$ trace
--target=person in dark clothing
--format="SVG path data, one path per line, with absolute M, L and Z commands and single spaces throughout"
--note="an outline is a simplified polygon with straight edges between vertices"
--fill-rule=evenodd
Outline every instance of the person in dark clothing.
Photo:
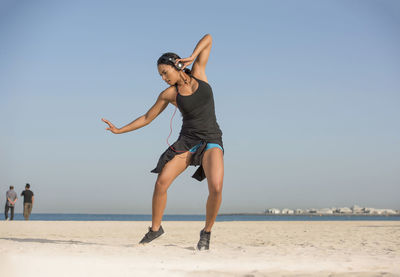
M 158 237 L 164 233 L 161 223 L 167 200 L 167 191 L 174 179 L 179 175 L 190 165 L 200 166 L 192 177 L 200 181 L 207 177 L 209 194 L 206 206 L 206 219 L 204 228 L 200 232 L 200 238 L 197 247 L 200 251 L 209 249 L 211 230 L 216 218 L 222 199 L 222 193 L 224 170 L 222 133 L 216 120 L 213 93 L 208 81 L 205 71 L 212 45 L 212 37 L 208 33 L 199 41 L 190 57 L 182 59 L 175 53 L 165 53 L 158 59 L 157 63 L 159 74 L 169 87 L 160 93 L 157 100 L 147 113 L 121 128 L 117 128 L 109 120 L 101 119 L 109 125 L 106 129 L 115 134 L 119 134 L 135 130 L 150 124 L 170 103 L 179 109 L 184 119 L 178 140 L 170 146 L 161 156 L 156 167 L 152 172 L 158 174 L 154 189 L 152 204 L 152 227 L 139 243 L 147 243 Z M 192 70 L 185 68 L 193 63 Z
M 15 204 L 18 198 L 17 199 L 17 194 L 14 190 L 14 186 L 10 186 L 10 189 L 6 192 L 6 196 L 5 215 L 5 220 L 8 220 L 8 216 L 9 210 L 11 215 L 9 220 L 13 220 L 14 218 L 14 212 Z
M 25 220 L 29 220 L 30 215 L 33 207 L 34 199 L 34 194 L 30 189 L 30 185 L 31 184 L 27 183 L 23 192 L 22 190 L 21 196 L 25 197 L 24 198 L 24 208 L 23 213 Z

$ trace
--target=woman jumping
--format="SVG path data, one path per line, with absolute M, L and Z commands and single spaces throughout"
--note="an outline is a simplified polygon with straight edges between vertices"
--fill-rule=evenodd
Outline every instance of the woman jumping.
M 208 33 L 199 41 L 190 57 L 182 59 L 174 53 L 165 53 L 158 59 L 157 63 L 159 74 L 169 87 L 160 93 L 157 100 L 147 113 L 121 128 L 117 128 L 106 119 L 101 119 L 109 125 L 106 129 L 115 134 L 129 132 L 145 126 L 151 122 L 171 103 L 179 109 L 183 117 L 183 123 L 178 140 L 170 146 L 161 156 L 156 167 L 151 172 L 158 173 L 152 200 L 152 225 L 141 241 L 142 244 L 148 243 L 160 236 L 164 233 L 161 223 L 167 200 L 167 190 L 175 178 L 179 175 L 190 165 L 200 166 L 192 177 L 200 181 L 207 177 L 209 194 L 206 206 L 206 217 L 205 226 L 200 232 L 200 239 L 197 245 L 198 250 L 209 250 L 211 230 L 217 216 L 222 199 L 222 193 L 224 170 L 222 133 L 216 120 L 213 95 L 212 89 L 208 82 L 205 70 L 212 45 L 212 37 Z M 185 68 L 193 63 L 192 69 Z

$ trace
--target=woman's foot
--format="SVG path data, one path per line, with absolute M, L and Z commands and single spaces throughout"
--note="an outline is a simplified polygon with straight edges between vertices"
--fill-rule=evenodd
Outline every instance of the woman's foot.
M 204 250 L 209 250 L 209 248 L 211 232 L 206 232 L 203 228 L 200 233 L 200 239 L 197 245 L 197 249 L 201 251 Z
M 159 237 L 163 234 L 164 234 L 164 230 L 163 229 L 161 225 L 158 231 L 153 231 L 150 226 L 148 231 L 143 238 L 139 243 L 141 244 L 145 244 L 150 242 Z

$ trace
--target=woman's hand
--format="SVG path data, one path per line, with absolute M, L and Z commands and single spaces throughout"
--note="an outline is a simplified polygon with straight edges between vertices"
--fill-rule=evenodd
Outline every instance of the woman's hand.
M 119 134 L 119 129 L 115 127 L 112 123 L 107 120 L 103 118 L 102 117 L 102 121 L 106 123 L 106 125 L 107 123 L 109 127 L 105 129 L 108 130 L 115 134 Z
M 175 64 L 176 66 L 179 62 L 183 63 L 183 65 L 182 70 L 191 64 L 192 64 L 195 58 L 193 56 L 189 56 L 191 57 L 181 59 L 177 59 Z

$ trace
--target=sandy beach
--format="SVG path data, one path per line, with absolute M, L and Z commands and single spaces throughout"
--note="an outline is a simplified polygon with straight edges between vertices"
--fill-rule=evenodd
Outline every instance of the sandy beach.
M 164 222 L 163 226 L 166 232 L 161 238 L 146 246 L 137 244 L 147 230 L 148 222 L 90 222 L 2 221 L 0 225 L 0 276 L 97 276 L 274 276 L 400 276 L 400 221 L 367 221 L 313 222 L 309 221 L 293 222 L 217 222 L 212 233 L 210 251 L 199 252 L 194 249 L 204 222 Z

